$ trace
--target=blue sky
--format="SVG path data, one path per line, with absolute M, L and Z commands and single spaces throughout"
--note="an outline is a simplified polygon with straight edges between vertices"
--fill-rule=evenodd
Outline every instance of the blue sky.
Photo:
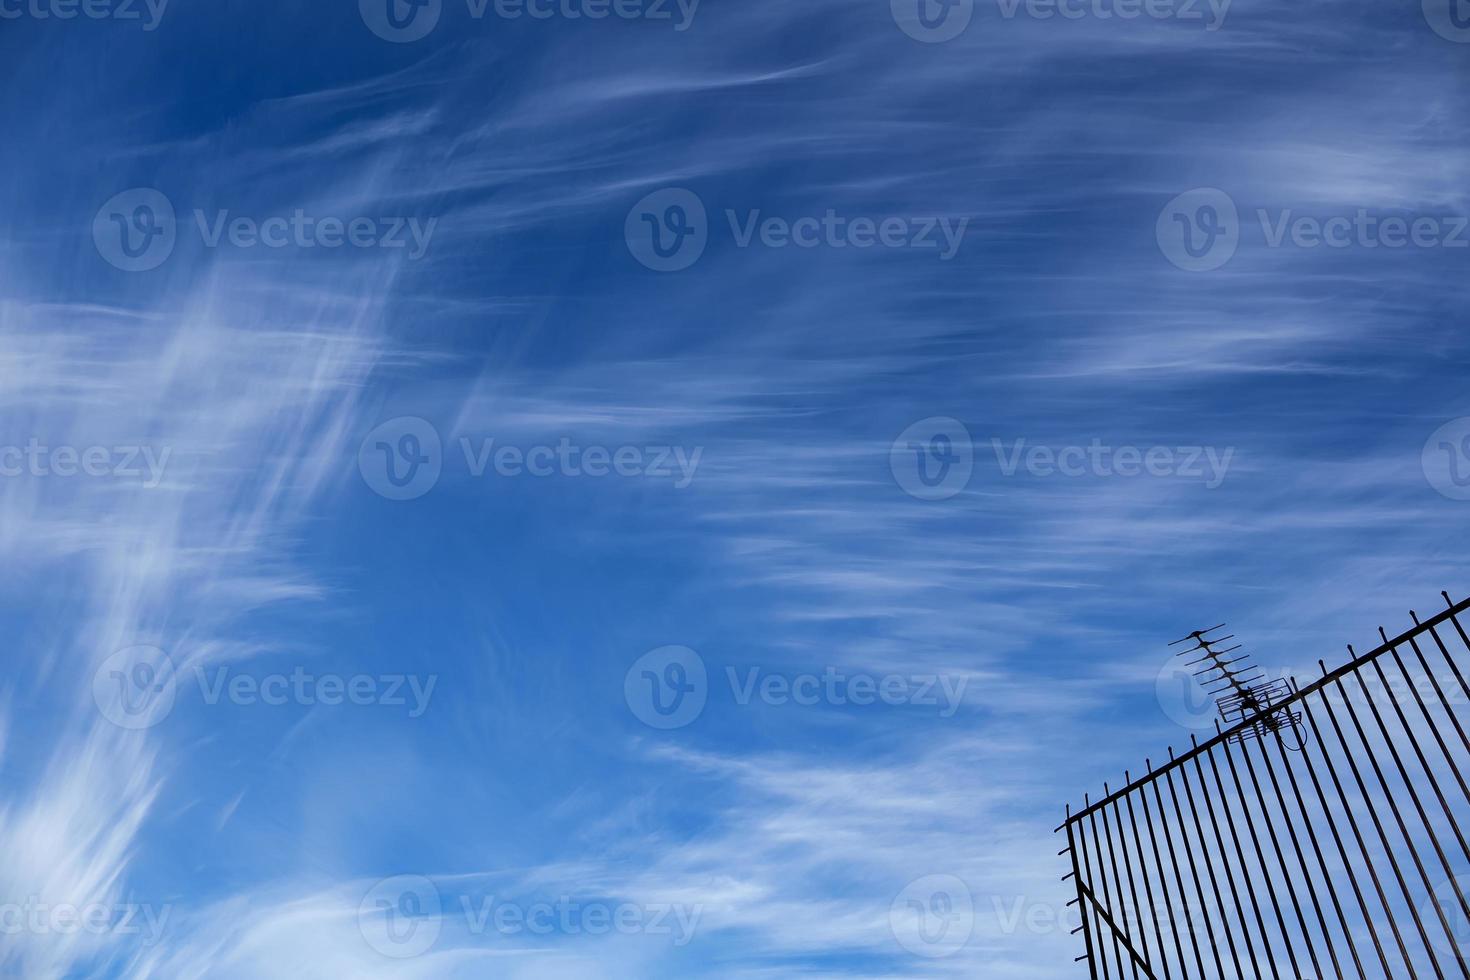
M 1209 725 L 1171 670 L 1167 640 L 1225 620 L 1276 673 L 1301 672 L 1466 589 L 1460 561 L 1470 490 L 1470 402 L 1465 393 L 1467 11 L 1444 2 L 1273 0 L 1142 5 L 874 0 L 643 2 L 516 5 L 199 2 L 93 4 L 69 20 L 48 0 L 0 0 L 0 573 L 8 633 L 0 692 L 0 973 L 30 978 L 497 977 L 1078 977 L 1052 829 L 1062 808 Z

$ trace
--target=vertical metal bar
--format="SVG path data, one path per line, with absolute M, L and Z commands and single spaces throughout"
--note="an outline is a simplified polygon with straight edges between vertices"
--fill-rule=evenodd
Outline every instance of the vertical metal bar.
M 1301 929 L 1301 935 L 1306 945 L 1315 977 L 1323 974 L 1309 928 L 1298 897 L 1291 870 L 1287 866 L 1265 795 L 1262 790 L 1249 751 L 1242 744 L 1241 751 L 1262 817 L 1275 855 L 1282 872 L 1290 901 Z M 1267 737 L 1267 733 L 1261 730 L 1259 737 Z
M 1189 909 L 1187 895 L 1168 824 L 1167 815 L 1159 788 L 1159 780 L 1155 778 L 1152 782 L 1167 847 L 1177 883 L 1187 931 L 1190 937 L 1200 976 L 1205 976 L 1205 967 Z M 1151 760 L 1146 760 L 1151 775 L 1152 773 Z
M 1253 974 L 1257 977 L 1261 976 L 1259 963 L 1251 941 L 1248 924 L 1230 866 L 1229 857 L 1216 815 L 1208 784 L 1196 754 L 1194 758 L 1196 774 L 1223 867 L 1221 872 L 1224 876 L 1236 910 L 1236 916 L 1241 925 L 1242 942 L 1250 960 Z M 1222 914 L 1227 935 L 1231 935 L 1228 913 L 1224 909 L 1217 886 L 1216 889 L 1217 901 L 1221 902 Z M 1234 957 L 1234 945 L 1232 940 L 1232 951 L 1238 976 L 1244 976 L 1238 957 Z M 1194 748 L 1199 746 L 1192 734 L 1191 741 Z M 1211 874 L 1214 884 L 1214 874 L 1212 869 Z
M 1221 742 L 1222 750 L 1230 769 L 1253 845 L 1265 882 L 1275 916 L 1292 968 L 1292 972 L 1295 977 L 1301 977 L 1302 973 L 1272 880 L 1266 865 L 1264 854 L 1238 773 L 1233 757 L 1229 750 L 1229 741 Z
M 1343 684 L 1340 680 L 1334 684 L 1342 694 L 1349 717 L 1366 751 L 1366 756 L 1373 770 L 1415 867 L 1426 889 L 1431 895 L 1431 903 L 1453 949 L 1456 942 L 1454 932 L 1437 898 L 1433 897 L 1434 885 L 1427 872 L 1380 765 Z M 1415 809 L 1426 827 L 1431 843 L 1451 878 L 1454 874 L 1439 845 L 1417 793 L 1407 779 L 1407 773 L 1372 701 L 1358 671 L 1352 671 L 1368 698 L 1368 704 L 1378 722 L 1392 755 L 1405 782 Z M 1470 967 L 1462 960 L 1460 966 L 1465 976 L 1470 979 Z
M 1440 647 L 1465 696 L 1470 699 L 1470 688 L 1455 662 L 1441 642 Z M 1449 617 L 1467 650 L 1470 650 L 1470 639 L 1452 611 Z M 1431 627 L 1430 631 L 1438 643 L 1439 639 Z M 1449 601 L 1447 593 L 1442 593 L 1448 602 Z M 1455 605 L 1451 603 L 1451 610 Z
M 1121 808 L 1116 801 L 1112 807 L 1114 818 L 1117 825 L 1119 846 L 1123 856 L 1123 865 L 1127 873 L 1128 885 L 1134 908 L 1138 914 L 1137 936 L 1142 946 L 1142 955 L 1145 960 L 1151 960 L 1151 951 L 1149 950 L 1147 932 L 1143 924 L 1144 909 L 1139 902 L 1136 882 L 1127 847 L 1128 837 L 1121 819 Z M 1126 927 L 1128 921 L 1125 906 L 1123 920 Z M 1103 817 L 1106 824 L 1106 810 Z M 1120 894 L 1122 889 L 1120 881 Z
M 1466 858 L 1470 860 L 1470 850 L 1451 809 L 1409 723 L 1407 718 L 1396 699 L 1390 696 L 1389 700 L 1407 736 L 1411 747 L 1425 773 L 1428 782 Z M 1388 680 L 1379 663 L 1375 659 L 1373 666 L 1387 691 Z M 1396 751 L 1394 757 L 1399 766 L 1401 774 L 1407 784 L 1408 778 Z M 1462 894 L 1459 899 L 1465 911 L 1467 919 L 1470 919 L 1470 908 Z M 1383 730 L 1383 723 L 1375 708 L 1374 714 L 1379 723 L 1379 727 Z M 1359 683 L 1368 691 L 1360 676 Z M 1385 729 L 1385 739 L 1389 737 Z M 1392 740 L 1389 743 L 1392 750 Z
M 1069 853 L 1071 857 L 1072 871 L 1077 893 L 1077 904 L 1082 923 L 1082 929 L 1090 973 L 1092 980 L 1098 980 L 1098 972 L 1095 960 L 1093 937 L 1087 918 L 1087 906 L 1084 896 L 1084 884 L 1082 880 L 1077 850 L 1077 843 L 1070 810 L 1070 803 L 1066 807 L 1066 827 Z
M 1237 976 L 1242 976 L 1241 967 L 1233 933 L 1229 926 L 1214 867 L 1209 855 L 1208 848 L 1191 787 L 1187 777 L 1187 767 L 1181 766 L 1179 771 L 1200 846 L 1201 857 L 1206 869 L 1216 903 L 1221 915 L 1221 930 L 1225 935 Z M 1212 948 L 1215 952 L 1215 957 L 1223 975 L 1223 967 L 1220 963 L 1218 948 L 1212 928 L 1210 932 Z M 1191 870 L 1194 871 L 1194 860 L 1192 854 L 1190 860 Z M 1206 906 L 1206 922 L 1209 926 L 1209 910 Z M 1207 904 L 1203 894 L 1201 894 L 1202 905 Z M 1171 793 L 1173 788 L 1171 775 Z M 1196 882 L 1198 886 L 1198 877 L 1196 873 Z
M 1090 890 L 1086 892 L 1086 898 L 1095 906 L 1100 916 L 1109 926 L 1117 944 L 1121 945 L 1129 954 L 1130 961 L 1136 969 L 1141 967 L 1148 980 L 1157 980 L 1149 965 L 1132 945 L 1123 929 L 1114 921 L 1109 913 L 1097 900 L 1095 895 Z
M 1112 867 L 1113 878 L 1117 883 L 1118 901 L 1115 905 L 1109 898 L 1108 905 L 1114 920 L 1114 929 L 1126 931 L 1128 921 L 1127 908 L 1123 895 L 1123 880 L 1119 870 L 1112 838 L 1112 831 L 1107 819 L 1107 812 L 1105 807 L 1102 811 L 1104 829 L 1110 863 Z M 1138 976 L 1137 965 L 1130 958 L 1130 964 L 1134 977 Z M 1105 782 L 1105 799 L 1112 795 Z M 1107 880 L 1105 875 L 1104 879 L 1105 895 Z
M 1432 951 L 1433 947 L 1412 896 L 1378 816 L 1370 795 L 1356 763 L 1353 752 L 1349 747 L 1324 689 L 1323 703 L 1349 766 L 1399 886 L 1426 950 Z M 1431 951 L 1430 961 L 1439 980 L 1444 980 L 1444 974 Z M 1416 852 L 1413 858 L 1418 861 Z
M 1302 871 L 1309 898 L 1324 938 L 1328 954 L 1332 962 L 1334 975 L 1343 977 L 1342 966 L 1338 959 L 1326 919 L 1294 825 L 1286 807 L 1286 799 L 1276 775 L 1266 743 L 1268 738 L 1281 746 L 1281 739 L 1278 733 L 1262 731 L 1258 740 L 1270 783 L 1289 835 L 1293 850 Z M 1249 763 L 1249 750 L 1243 746 L 1242 751 Z M 1329 877 L 1326 883 L 1330 889 L 1331 882 Z M 1283 762 L 1288 768 L 1290 763 Z
M 1269 935 L 1261 909 L 1261 904 L 1257 897 L 1231 810 L 1227 793 L 1212 751 L 1206 753 L 1210 762 L 1216 785 L 1220 792 L 1221 808 L 1225 815 L 1241 872 L 1245 880 L 1248 895 L 1261 936 L 1267 961 L 1275 980 L 1280 980 L 1280 976 L 1271 947 Z M 1255 976 L 1261 977 L 1258 967 Z M 1248 931 L 1246 938 L 1249 944 Z
M 1112 900 L 1107 871 L 1103 862 L 1102 845 L 1102 839 L 1097 830 L 1096 810 L 1088 815 L 1092 831 L 1092 835 L 1098 854 L 1098 876 L 1102 884 L 1103 900 L 1106 907 L 1110 910 L 1115 907 Z M 1115 934 L 1113 940 L 1113 950 L 1118 970 L 1119 980 L 1123 980 L 1124 970 L 1122 954 Z
M 1410 637 L 1411 644 L 1430 677 L 1436 691 L 1464 745 L 1470 749 L 1470 740 L 1461 724 L 1457 715 L 1451 708 L 1439 685 L 1438 679 L 1428 665 L 1418 646 Z M 1450 652 L 1434 628 L 1430 627 L 1428 631 L 1459 682 L 1463 693 L 1470 699 L 1470 691 L 1466 690 L 1465 680 L 1460 673 Z M 1465 636 L 1464 630 L 1458 630 L 1463 640 Z M 1455 627 L 1459 629 L 1459 624 L 1455 621 Z
M 1163 864 L 1145 790 L 1140 789 L 1139 795 L 1145 818 L 1145 823 L 1149 830 L 1151 846 L 1159 872 L 1159 878 L 1175 946 L 1176 957 L 1180 965 L 1181 973 L 1187 976 L 1188 970 L 1185 960 L 1184 949 L 1180 936 L 1176 919 L 1173 913 L 1173 906 L 1168 887 L 1168 876 Z M 1166 953 L 1164 958 L 1167 965 L 1168 958 Z
M 1386 894 L 1369 853 L 1367 846 L 1334 765 L 1326 743 L 1312 713 L 1309 697 L 1299 701 L 1303 708 L 1339 799 L 1345 813 L 1395 940 L 1411 978 L 1417 978 L 1417 974 Z M 1365 920 L 1372 929 L 1373 918 L 1364 907 Z M 1322 695 L 1323 703 L 1328 704 L 1325 691 Z M 1375 929 L 1375 944 L 1378 942 Z M 1319 783 L 1318 790 L 1321 795 L 1321 788 Z M 1317 779 L 1313 773 L 1314 784 Z M 1393 855 L 1389 852 L 1390 862 Z
M 1282 740 L 1278 738 L 1275 742 L 1306 830 L 1339 924 L 1348 944 L 1348 948 L 1361 980 L 1368 980 L 1353 938 L 1352 930 L 1338 896 L 1332 875 L 1326 863 L 1311 817 L 1308 811 L 1291 763 Z M 1310 772 L 1310 760 L 1306 755 L 1304 746 L 1301 756 L 1304 765 Z M 1322 799 L 1323 811 L 1331 823 L 1331 815 L 1327 808 L 1325 799 Z M 1345 851 L 1343 855 L 1344 871 L 1347 871 L 1347 861 Z M 1387 976 L 1388 966 L 1385 959 L 1383 965 Z M 1363 912 L 1367 917 L 1367 911 L 1365 906 Z M 1329 938 L 1329 951 L 1332 944 Z M 1342 851 L 1340 839 L 1338 845 Z M 1334 825 L 1333 834 L 1337 833 Z
M 1131 792 L 1123 796 L 1127 807 L 1132 834 L 1140 859 L 1140 872 L 1144 882 L 1145 894 L 1151 914 L 1160 952 L 1159 957 L 1167 980 L 1173 980 L 1169 968 L 1169 960 L 1164 939 L 1155 906 L 1146 857 L 1143 851 L 1142 837 L 1139 832 Z M 1126 784 L 1132 785 L 1131 775 L 1125 771 Z
M 1406 679 L 1426 722 L 1457 781 L 1466 800 L 1470 802 L 1470 789 L 1453 758 L 1452 754 L 1440 731 L 1440 726 L 1435 723 L 1415 684 L 1406 666 L 1396 650 L 1391 651 L 1399 669 Z M 1411 638 L 1410 643 L 1433 688 L 1442 708 L 1454 724 L 1467 748 L 1470 748 L 1470 740 L 1466 738 L 1445 695 L 1418 645 Z
M 1108 964 L 1108 957 L 1101 947 L 1101 940 L 1104 935 L 1102 919 L 1098 912 L 1097 903 L 1091 902 L 1097 930 L 1098 940 L 1098 948 L 1097 962 L 1101 968 L 1104 980 L 1110 980 L 1110 974 Z M 1087 834 L 1084 827 L 1081 835 L 1083 864 L 1086 874 L 1088 891 L 1092 890 L 1093 873 L 1091 867 L 1090 853 L 1087 842 Z M 1091 806 L 1089 797 L 1084 793 L 1084 802 L 1087 807 Z M 1115 956 L 1116 954 L 1116 939 L 1113 943 Z

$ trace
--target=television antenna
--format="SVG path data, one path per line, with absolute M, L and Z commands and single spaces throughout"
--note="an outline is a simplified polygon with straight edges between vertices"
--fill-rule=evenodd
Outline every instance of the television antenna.
M 1275 704 L 1292 700 L 1292 690 L 1284 679 L 1268 679 L 1266 673 L 1246 654 L 1230 657 L 1244 646 L 1240 643 L 1227 647 L 1220 646 L 1236 638 L 1234 634 L 1209 636 L 1227 627 L 1222 623 L 1207 629 L 1195 630 L 1168 645 L 1173 646 L 1192 641 L 1196 644 L 1179 652 L 1175 656 L 1199 655 L 1186 663 L 1207 693 L 1214 698 L 1222 721 L 1227 728 L 1259 715 L 1255 723 L 1242 729 L 1232 739 L 1238 743 L 1272 734 L 1280 738 L 1286 748 L 1297 752 L 1305 748 L 1306 738 L 1301 713 L 1285 708 L 1275 712 L 1271 710 Z

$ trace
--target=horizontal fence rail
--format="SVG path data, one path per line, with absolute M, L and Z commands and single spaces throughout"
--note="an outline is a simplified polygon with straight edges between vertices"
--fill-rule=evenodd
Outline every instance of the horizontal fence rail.
M 1448 609 L 1400 634 L 1344 665 L 1305 685 L 1291 682 L 1279 700 L 1170 758 L 1117 790 L 1068 813 L 1063 826 L 1079 910 L 1085 959 L 1094 978 L 1185 980 L 1270 977 L 1274 980 L 1425 978 L 1470 978 L 1470 789 L 1467 785 L 1470 639 L 1461 623 L 1470 599 L 1453 604 L 1445 594 Z

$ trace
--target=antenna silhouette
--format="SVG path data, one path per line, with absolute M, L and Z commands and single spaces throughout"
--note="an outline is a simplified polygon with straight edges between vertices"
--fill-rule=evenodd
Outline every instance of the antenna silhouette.
M 1269 733 L 1281 736 L 1285 747 L 1298 751 L 1305 747 L 1305 735 L 1300 714 L 1286 709 L 1270 711 L 1274 705 L 1291 699 L 1291 689 L 1283 679 L 1271 679 L 1245 654 L 1232 658 L 1228 655 L 1244 648 L 1241 643 L 1221 649 L 1220 645 L 1236 638 L 1234 634 L 1212 637 L 1208 635 L 1227 627 L 1223 623 L 1206 629 L 1196 630 L 1168 645 L 1173 646 L 1192 641 L 1195 645 L 1177 653 L 1176 657 L 1199 654 L 1184 665 L 1195 668 L 1194 674 L 1206 692 L 1215 700 L 1222 721 L 1229 725 L 1260 715 L 1259 721 L 1236 734 L 1235 741 L 1240 742 Z

